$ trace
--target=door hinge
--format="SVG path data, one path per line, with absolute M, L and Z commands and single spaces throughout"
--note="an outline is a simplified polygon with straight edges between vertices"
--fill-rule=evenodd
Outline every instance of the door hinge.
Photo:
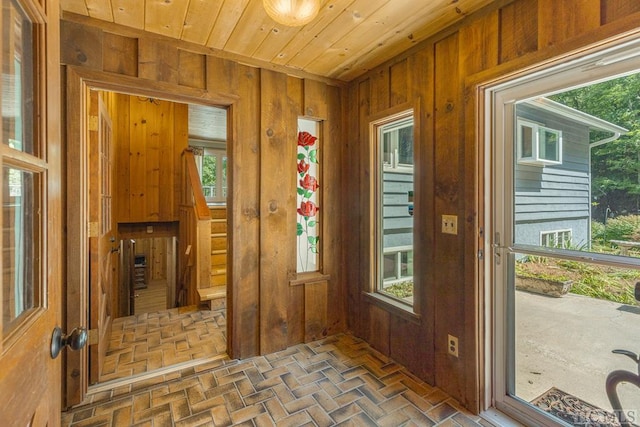
M 92 329 L 88 330 L 88 337 L 87 344 L 89 345 L 93 345 L 98 344 L 99 340 L 99 338 L 98 329 Z
M 90 131 L 98 131 L 98 116 L 89 116 L 88 124 L 89 130 Z
M 99 229 L 98 222 L 89 222 L 88 225 L 88 237 L 98 237 L 99 235 Z
M 484 252 L 481 248 L 479 251 L 478 249 L 478 253 L 477 255 L 479 260 L 483 260 L 484 258 Z

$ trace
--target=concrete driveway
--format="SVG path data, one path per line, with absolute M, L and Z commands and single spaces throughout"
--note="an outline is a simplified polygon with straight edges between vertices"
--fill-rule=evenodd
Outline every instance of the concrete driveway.
M 610 353 L 614 349 L 627 349 L 636 353 L 640 352 L 640 307 L 632 306 L 570 294 L 557 298 L 520 291 L 516 291 L 517 353 L 517 372 L 516 385 L 517 395 L 527 401 L 531 401 L 552 387 L 558 388 L 596 406 L 611 411 L 611 406 L 605 393 L 605 380 L 610 371 L 620 369 L 637 372 L 637 365 L 629 357 Z M 628 384 L 619 386 L 619 393 L 623 407 L 640 413 L 640 389 Z

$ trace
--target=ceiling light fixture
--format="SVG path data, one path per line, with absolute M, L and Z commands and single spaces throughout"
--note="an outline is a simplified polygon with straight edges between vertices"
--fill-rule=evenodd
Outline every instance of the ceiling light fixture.
M 320 6 L 320 0 L 263 0 L 263 4 L 266 12 L 273 20 L 281 24 L 294 27 L 304 25 L 312 21 L 318 14 Z

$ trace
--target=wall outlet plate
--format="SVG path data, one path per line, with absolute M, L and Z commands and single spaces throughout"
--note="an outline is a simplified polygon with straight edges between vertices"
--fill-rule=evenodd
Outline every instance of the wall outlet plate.
M 442 215 L 442 233 L 449 234 L 457 235 L 457 216 L 455 215 Z
M 447 347 L 448 349 L 448 354 L 457 357 L 459 356 L 458 349 L 458 338 L 449 334 L 448 337 Z

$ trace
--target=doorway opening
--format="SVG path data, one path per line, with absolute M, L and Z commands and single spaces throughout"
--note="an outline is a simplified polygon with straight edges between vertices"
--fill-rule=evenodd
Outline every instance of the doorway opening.
M 70 87 L 76 87 L 81 102 L 70 102 L 68 106 L 69 124 L 69 185 L 70 202 L 78 205 L 69 211 L 68 228 L 74 230 L 67 240 L 74 254 L 69 257 L 69 265 L 73 265 L 66 321 L 87 325 L 90 330 L 90 349 L 67 357 L 67 373 L 80 372 L 79 376 L 67 376 L 66 407 L 74 406 L 108 389 L 190 368 L 196 365 L 227 357 L 226 288 L 226 216 L 217 219 L 217 238 L 224 233 L 224 253 L 216 259 L 224 265 L 217 278 L 220 290 L 202 307 L 192 284 L 214 279 L 202 274 L 198 266 L 211 263 L 209 243 L 201 250 L 188 244 L 193 238 L 182 222 L 194 211 L 193 196 L 185 186 L 201 185 L 194 161 L 192 170 L 186 171 L 188 159 L 193 160 L 192 139 L 204 140 L 201 128 L 194 127 L 192 117 L 199 117 L 200 126 L 221 130 L 224 134 L 216 143 L 227 145 L 227 100 L 207 100 L 176 96 L 177 101 L 169 100 L 171 95 L 119 86 L 113 82 L 88 81 L 72 71 Z M 105 120 L 95 118 L 101 96 Z M 93 238 L 99 241 L 94 258 L 89 243 Z M 101 282 L 95 287 L 92 278 L 100 271 Z M 198 230 L 214 230 L 208 219 L 206 227 L 199 225 Z M 226 203 L 218 199 L 216 208 L 226 210 Z M 114 361 L 128 365 L 123 370 L 116 369 Z M 134 334 L 139 332 L 145 337 L 139 341 Z M 225 192 L 228 184 L 225 170 L 224 178 Z M 210 101 L 212 105 L 190 104 Z M 90 151 L 98 145 L 101 151 Z M 195 252 L 199 259 L 189 258 Z
M 486 282 L 492 284 L 493 342 L 487 349 L 494 357 L 491 380 L 496 408 L 527 424 L 544 425 L 592 425 L 615 425 L 626 420 L 637 421 L 640 404 L 640 389 L 628 384 L 615 390 L 623 402 L 622 408 L 615 406 L 606 385 L 609 374 L 618 369 L 638 370 L 613 349 L 638 350 L 632 346 L 640 339 L 636 318 L 640 305 L 634 295 L 640 276 L 640 213 L 638 206 L 640 160 L 640 98 L 640 70 L 637 59 L 640 54 L 640 39 L 623 41 L 605 50 L 591 53 L 561 65 L 494 86 L 485 93 L 489 113 L 486 124 L 493 133 L 487 136 L 486 164 L 491 166 L 486 192 L 491 209 L 487 235 L 491 236 Z

